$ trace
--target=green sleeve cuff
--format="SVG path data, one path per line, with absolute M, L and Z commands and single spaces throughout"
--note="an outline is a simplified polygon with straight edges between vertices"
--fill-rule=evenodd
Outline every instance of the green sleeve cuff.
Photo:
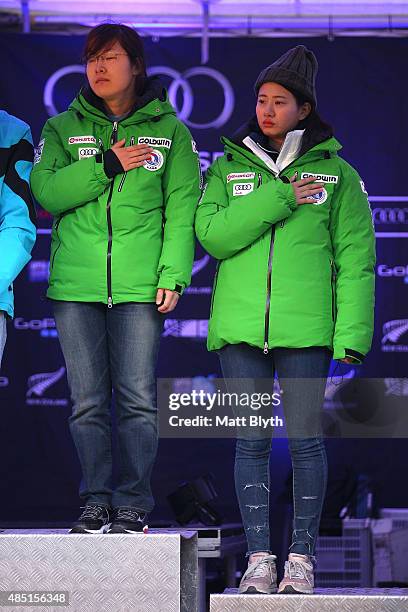
M 298 206 L 296 200 L 295 194 L 291 184 L 285 181 L 285 182 L 280 182 L 279 187 L 282 191 L 282 197 L 284 197 L 286 202 L 288 206 L 291 210 L 292 211 L 296 210 Z
M 361 353 L 357 351 L 350 349 L 345 348 L 345 357 L 353 360 L 353 363 L 357 364 L 361 364 L 363 361 L 365 356 Z
M 184 285 L 181 284 L 168 277 L 160 277 L 157 287 L 158 288 L 168 289 L 177 292 L 181 296 L 184 290 Z
M 96 156 L 93 158 L 94 164 L 95 178 L 96 176 L 97 180 L 105 184 L 109 184 L 112 179 L 107 176 L 104 169 L 103 157 L 101 161 L 99 161 L 95 158 L 99 156 Z

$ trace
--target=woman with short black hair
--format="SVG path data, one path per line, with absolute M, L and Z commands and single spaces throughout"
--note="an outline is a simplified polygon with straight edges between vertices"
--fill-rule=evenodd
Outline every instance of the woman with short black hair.
M 85 47 L 86 74 L 88 82 L 66 111 L 46 122 L 36 154 L 31 183 L 34 195 L 42 206 L 54 215 L 48 296 L 52 300 L 58 333 L 66 363 L 73 405 L 70 427 L 84 473 L 80 494 L 86 506 L 70 533 L 134 533 L 144 530 L 146 517 L 153 507 L 150 479 L 157 448 L 157 416 L 155 370 L 164 315 L 174 309 L 181 294 L 190 281 L 194 251 L 193 219 L 200 188 L 200 167 L 195 145 L 188 130 L 177 118 L 164 89 L 157 78 L 147 78 L 142 41 L 134 30 L 124 25 L 102 24 L 89 32 Z M 114 393 L 118 439 L 118 480 L 114 489 L 112 482 L 111 411 L 112 389 Z

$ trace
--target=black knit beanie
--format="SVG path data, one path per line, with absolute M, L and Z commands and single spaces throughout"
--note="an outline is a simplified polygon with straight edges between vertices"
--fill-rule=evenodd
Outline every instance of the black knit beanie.
M 260 72 L 255 84 L 255 93 L 258 94 L 260 88 L 263 83 L 270 82 L 275 82 L 303 96 L 316 107 L 317 102 L 315 84 L 318 67 L 318 63 L 316 57 L 313 52 L 301 44 L 291 49 L 284 54 L 273 63 Z

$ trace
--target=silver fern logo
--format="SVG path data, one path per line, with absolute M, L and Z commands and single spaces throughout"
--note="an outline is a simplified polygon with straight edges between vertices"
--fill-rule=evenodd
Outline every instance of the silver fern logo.
M 206 267 L 210 260 L 210 256 L 208 255 L 204 255 L 201 259 L 195 260 L 193 265 L 192 272 L 192 276 L 196 275 L 199 272 Z
M 65 367 L 62 367 L 53 372 L 40 373 L 32 375 L 28 378 L 27 385 L 26 400 L 28 405 L 50 405 L 54 406 L 58 405 L 65 406 L 69 403 L 66 398 L 58 399 L 44 397 L 44 396 L 48 390 L 64 377 L 66 371 Z
M 164 324 L 164 330 L 162 336 L 167 337 L 171 336 L 195 339 L 206 339 L 208 332 L 208 319 L 181 320 L 167 319 Z
M 184 292 L 185 294 L 196 295 L 210 295 L 212 291 L 212 286 L 196 286 L 193 284 L 186 288 Z M 203 270 L 207 266 L 210 261 L 210 256 L 206 254 L 202 257 L 194 261 L 192 271 L 192 277 L 193 277 Z
M 408 319 L 403 319 L 401 320 L 395 320 L 389 321 L 383 325 L 382 351 L 389 352 L 389 351 L 402 352 L 408 352 L 408 345 L 398 343 L 401 337 L 405 335 L 408 331 Z
M 408 397 L 408 378 L 385 378 L 384 383 L 386 388 L 385 393 L 386 396 L 389 395 L 400 397 Z

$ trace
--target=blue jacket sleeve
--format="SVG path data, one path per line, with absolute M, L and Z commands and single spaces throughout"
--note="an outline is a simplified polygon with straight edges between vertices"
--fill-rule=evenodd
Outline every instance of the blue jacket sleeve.
M 1 149 L 0 171 L 0 297 L 8 288 L 31 257 L 31 252 L 36 238 L 35 211 L 29 185 L 29 178 L 32 167 L 33 155 L 32 139 L 29 127 L 19 121 L 22 128 L 14 137 L 15 142 L 8 145 Z

